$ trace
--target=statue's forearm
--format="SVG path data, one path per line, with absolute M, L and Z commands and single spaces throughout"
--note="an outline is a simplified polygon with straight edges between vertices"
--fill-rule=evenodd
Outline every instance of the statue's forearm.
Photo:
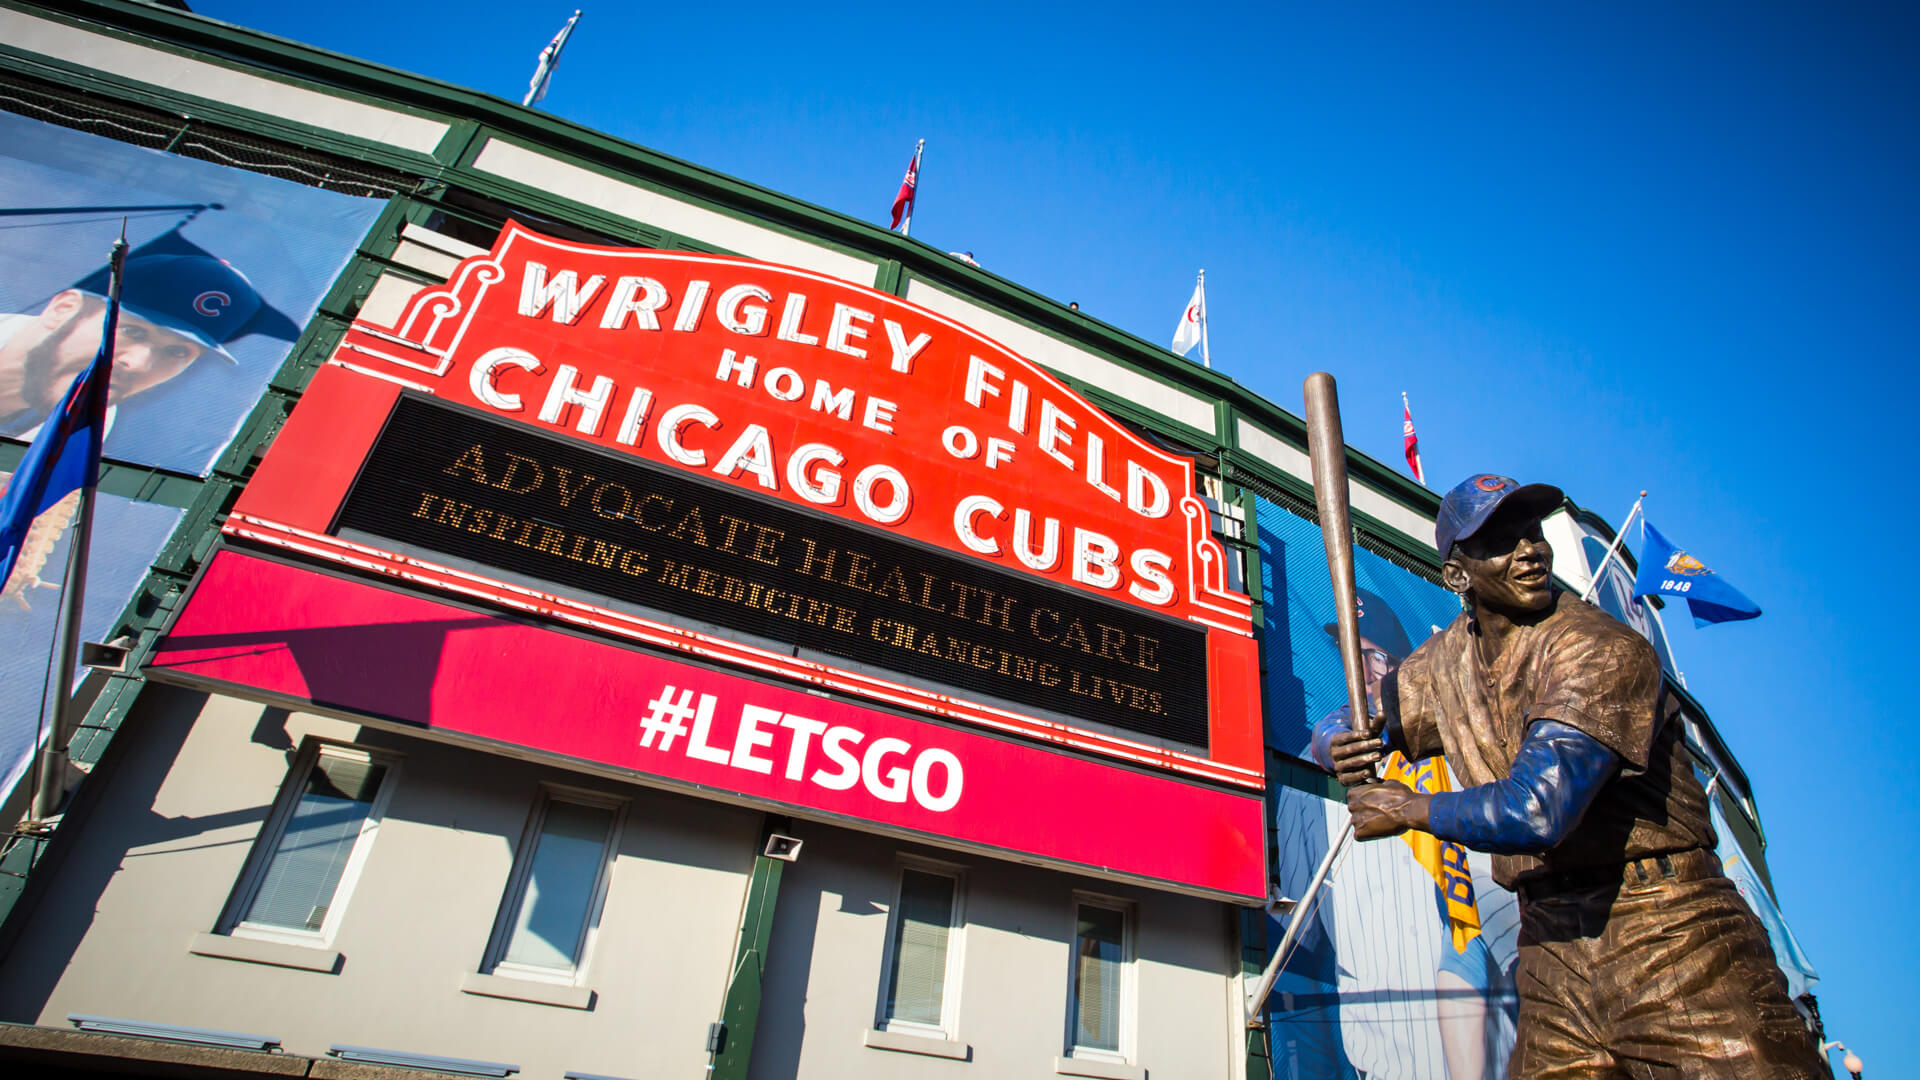
M 1428 820 L 1424 828 L 1441 839 L 1456 841 L 1474 849 L 1499 854 L 1539 854 L 1557 845 L 1571 832 L 1618 766 L 1619 758 L 1601 743 L 1577 729 L 1551 720 L 1534 723 L 1515 758 L 1508 778 L 1457 792 L 1436 793 L 1421 810 Z

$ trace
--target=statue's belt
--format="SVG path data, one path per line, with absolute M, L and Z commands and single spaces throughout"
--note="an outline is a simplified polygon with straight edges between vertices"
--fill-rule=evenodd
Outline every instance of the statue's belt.
M 1695 848 L 1621 863 L 1543 871 L 1527 875 L 1516 883 L 1516 891 L 1527 902 L 1536 902 L 1567 894 L 1622 886 L 1642 885 L 1664 879 L 1687 881 L 1721 875 L 1724 871 L 1716 854 L 1703 848 Z

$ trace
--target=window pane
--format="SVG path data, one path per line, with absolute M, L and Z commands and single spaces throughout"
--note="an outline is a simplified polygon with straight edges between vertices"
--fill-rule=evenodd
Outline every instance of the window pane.
M 554 801 L 548 805 L 502 962 L 565 971 L 574 969 L 594 892 L 605 857 L 605 847 L 614 812 L 609 808 Z
M 1120 1048 L 1120 986 L 1125 915 L 1121 911 L 1082 905 L 1079 909 L 1074 972 L 1074 1041 L 1076 1046 L 1118 1052 Z
M 323 754 L 317 758 L 243 922 L 292 929 L 315 930 L 321 929 L 340 879 L 387 769 L 384 765 Z
M 952 916 L 955 883 L 952 878 L 908 869 L 903 872 L 893 945 L 893 968 L 890 978 L 886 1012 L 887 1019 L 935 1025 L 941 1024 L 949 932 Z

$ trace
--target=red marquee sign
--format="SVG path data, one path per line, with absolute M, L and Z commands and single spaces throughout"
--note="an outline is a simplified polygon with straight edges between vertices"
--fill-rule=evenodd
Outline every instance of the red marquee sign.
M 1249 598 L 1231 588 L 1190 461 L 1152 447 L 1034 364 L 961 324 L 886 294 L 806 271 L 734 258 L 571 244 L 508 224 L 489 253 L 462 262 L 446 285 L 419 293 L 392 328 L 357 321 L 307 391 L 239 501 L 226 534 L 452 595 L 992 730 L 1252 789 L 1263 783 L 1257 674 Z M 775 642 L 762 624 L 806 632 Z

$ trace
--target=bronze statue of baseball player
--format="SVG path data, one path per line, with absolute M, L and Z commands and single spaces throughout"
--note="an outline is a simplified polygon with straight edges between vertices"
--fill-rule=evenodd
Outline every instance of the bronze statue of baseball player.
M 1677 703 L 1666 694 L 1659 660 L 1649 643 L 1612 617 L 1555 588 L 1540 519 L 1563 501 L 1559 489 L 1483 473 L 1458 485 L 1443 500 L 1436 530 L 1444 584 L 1463 597 L 1465 612 L 1406 658 L 1381 687 L 1382 736 L 1341 732 L 1326 743 L 1330 765 L 1345 784 L 1357 836 L 1364 841 L 1416 829 L 1493 854 L 1494 877 L 1520 897 L 1519 1022 L 1510 1076 L 1530 1080 L 1690 1078 L 1825 1078 L 1817 1050 L 1789 1000 L 1764 930 L 1720 868 L 1703 788 L 1683 747 Z M 1400 749 L 1409 760 L 1443 753 L 1464 789 L 1427 795 L 1395 783 L 1361 784 L 1387 749 Z

